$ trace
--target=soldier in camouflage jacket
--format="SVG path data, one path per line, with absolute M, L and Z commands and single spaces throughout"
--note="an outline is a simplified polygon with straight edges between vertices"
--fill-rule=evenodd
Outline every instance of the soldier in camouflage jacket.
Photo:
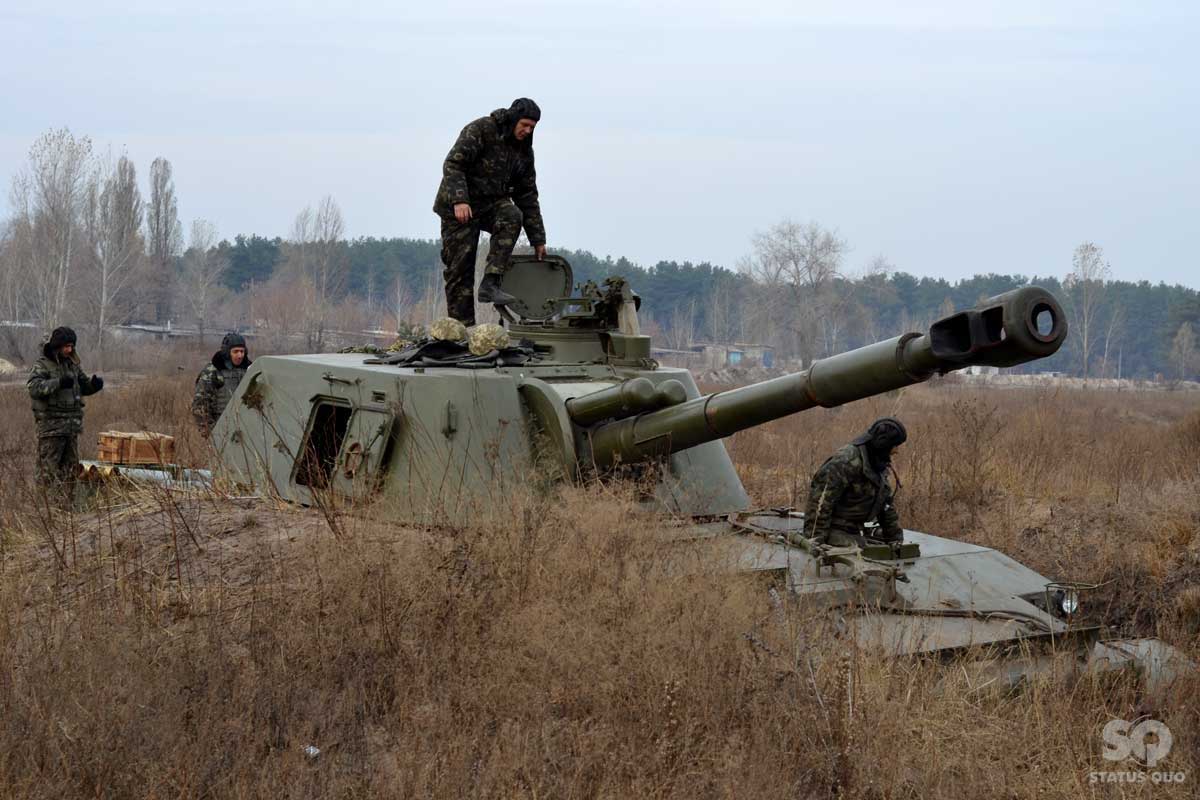
M 443 163 L 443 177 L 432 209 L 440 216 L 445 285 L 449 315 L 469 326 L 474 325 L 474 273 L 480 230 L 491 233 L 491 242 L 478 297 L 480 302 L 504 305 L 514 298 L 498 288 L 523 226 L 539 260 L 545 254 L 546 234 L 539 203 L 532 143 L 534 127 L 540 119 L 540 109 L 531 99 L 519 98 L 507 109 L 499 109 L 465 126 Z
M 60 487 L 69 499 L 79 462 L 78 436 L 82 431 L 84 408 L 83 398 L 102 390 L 104 383 L 99 375 L 88 376 L 81 367 L 79 356 L 75 349 L 77 338 L 73 329 L 61 327 L 54 330 L 42 349 L 42 356 L 32 367 L 26 385 L 31 398 L 38 440 L 37 473 L 39 483 L 45 487 Z
M 821 465 L 812 478 L 805 516 L 805 534 L 818 541 L 838 546 L 865 543 L 864 523 L 875 522 L 879 527 L 871 532 L 871 538 L 879 538 L 885 541 L 902 541 L 903 533 L 894 504 L 893 492 L 887 480 L 892 451 L 907 439 L 905 427 L 897 419 L 886 417 L 873 423 L 867 432 L 841 448 Z
M 223 337 L 221 347 L 197 377 L 192 405 L 192 414 L 201 433 L 207 437 L 235 393 L 242 379 L 251 365 L 244 337 L 231 331 Z

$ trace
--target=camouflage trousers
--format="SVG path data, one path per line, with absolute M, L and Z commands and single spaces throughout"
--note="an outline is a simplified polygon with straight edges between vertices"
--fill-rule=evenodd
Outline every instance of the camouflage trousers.
M 55 504 L 65 507 L 71 504 L 79 461 L 78 434 L 38 437 L 37 474 L 38 483 L 55 499 Z
M 861 547 L 869 544 L 868 540 L 881 541 L 892 541 L 885 533 L 882 527 L 866 528 L 848 525 L 843 526 L 833 525 L 829 531 L 826 540 L 828 544 L 838 547 L 853 546 Z
M 491 237 L 485 272 L 502 275 L 506 271 L 523 223 L 523 214 L 510 199 L 506 198 L 483 205 L 472 204 L 472 219 L 463 225 L 451 216 L 441 218 L 442 256 L 448 316 L 458 320 L 469 327 L 475 324 L 475 302 L 474 285 L 475 265 L 480 231 L 487 231 Z

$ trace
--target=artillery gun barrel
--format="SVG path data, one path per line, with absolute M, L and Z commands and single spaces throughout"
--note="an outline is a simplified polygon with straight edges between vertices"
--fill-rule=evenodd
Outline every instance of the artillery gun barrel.
M 1012 366 L 1052 355 L 1064 341 L 1068 327 L 1061 307 L 1051 293 L 1037 287 L 1027 287 L 993 297 L 970 310 L 959 312 L 934 323 L 926 334 L 910 333 L 814 362 L 809 369 L 601 425 L 591 432 L 592 457 L 601 470 L 619 463 L 633 463 L 674 453 L 816 406 L 833 407 L 925 381 L 933 375 L 974 365 Z

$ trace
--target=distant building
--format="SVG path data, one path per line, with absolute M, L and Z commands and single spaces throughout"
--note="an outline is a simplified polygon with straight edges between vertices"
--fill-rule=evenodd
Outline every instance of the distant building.
M 773 348 L 768 345 L 745 343 L 711 343 L 701 342 L 684 349 L 653 348 L 652 356 L 661 362 L 700 371 L 722 369 L 729 367 L 760 367 L 770 368 L 774 366 L 775 356 Z
M 142 324 L 136 323 L 108 326 L 107 333 L 116 343 L 123 344 L 147 341 L 189 340 L 199 337 L 198 330 L 187 328 L 176 328 L 169 320 L 162 325 L 148 323 Z
M 963 374 L 969 375 L 988 376 L 992 376 L 1000 374 L 1000 368 L 995 366 L 971 365 L 962 370 Z

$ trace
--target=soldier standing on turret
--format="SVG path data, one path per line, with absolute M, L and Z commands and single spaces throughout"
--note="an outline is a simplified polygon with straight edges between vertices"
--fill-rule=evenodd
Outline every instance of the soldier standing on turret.
M 105 383 L 99 375 L 88 376 L 80 366 L 80 359 L 76 350 L 77 336 L 71 328 L 59 327 L 54 330 L 42 349 L 42 357 L 35 362 L 27 381 L 38 438 L 37 475 L 40 485 L 46 489 L 55 489 L 61 492 L 60 503 L 70 505 L 79 459 L 78 437 L 82 431 L 84 402 L 82 398 L 100 391 Z
M 863 525 L 868 522 L 877 523 L 878 528 L 870 532 L 870 537 L 890 542 L 902 541 L 903 533 L 894 504 L 893 491 L 887 480 L 893 450 L 906 441 L 907 433 L 902 423 L 893 417 L 884 417 L 874 422 L 866 432 L 841 448 L 821 465 L 812 478 L 805 516 L 805 534 L 816 541 L 838 546 L 864 544 L 867 536 Z
M 442 254 L 448 315 L 470 327 L 475 324 L 473 283 L 478 240 L 481 229 L 492 234 L 485 274 L 479 285 L 478 302 L 505 306 L 515 298 L 499 288 L 500 278 L 508 269 L 510 257 L 523 226 L 538 259 L 544 258 L 547 238 L 539 204 L 532 142 L 534 129 L 542 112 L 533 100 L 518 97 L 508 109 L 499 109 L 466 125 L 443 162 L 443 177 L 432 209 L 441 218 Z
M 249 358 L 245 338 L 231 331 L 224 336 L 220 348 L 197 377 L 192 405 L 192 414 L 202 435 L 207 437 L 226 407 L 252 363 Z

